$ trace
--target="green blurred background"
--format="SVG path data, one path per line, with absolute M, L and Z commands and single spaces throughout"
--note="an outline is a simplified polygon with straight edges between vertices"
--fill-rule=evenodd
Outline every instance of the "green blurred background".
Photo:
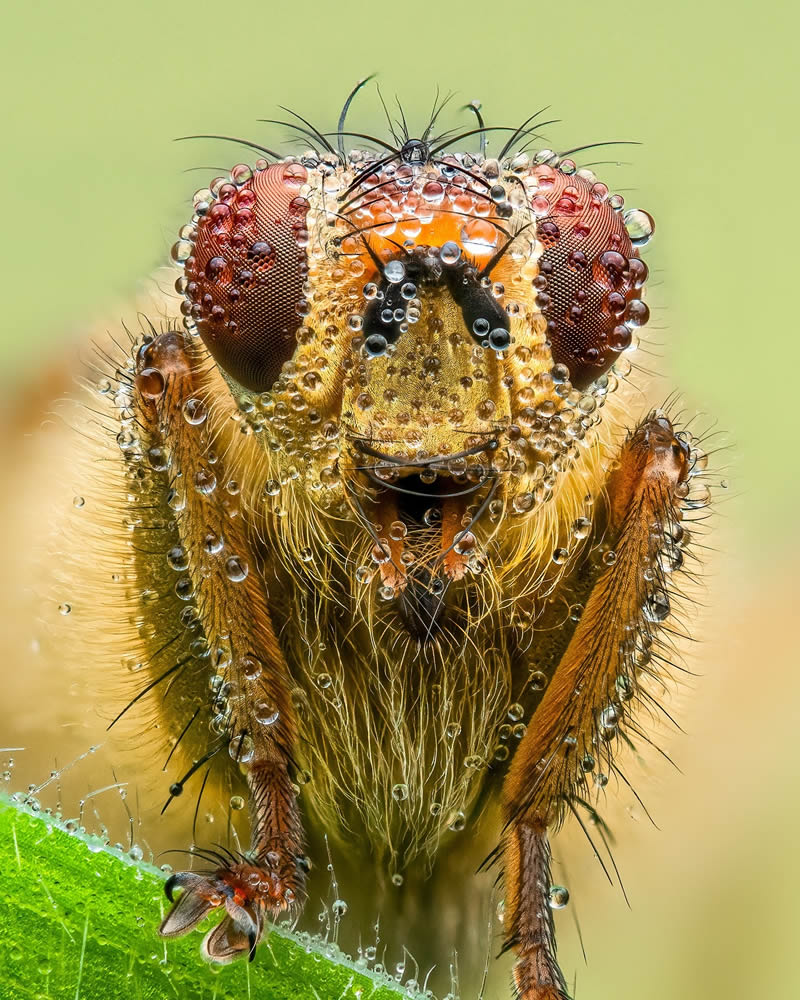
M 798 472 L 794 382 L 798 364 L 792 290 L 800 222 L 792 171 L 798 159 L 796 40 L 800 17 L 783 5 L 703 2 L 508 4 L 406 2 L 377 4 L 170 3 L 141 0 L 135 4 L 18 3 L 3 14 L 0 65 L 4 110 L 2 277 L 4 305 L 0 327 L 0 377 L 6 396 L 94 319 L 123 314 L 123 303 L 167 257 L 178 228 L 190 215 L 191 194 L 217 171 L 183 172 L 196 166 L 224 167 L 248 156 L 232 144 L 172 142 L 177 135 L 216 131 L 280 145 L 289 133 L 255 120 L 275 116 L 281 103 L 332 129 L 343 98 L 356 79 L 376 70 L 385 95 L 400 95 L 410 123 L 425 123 L 436 87 L 459 94 L 446 124 L 455 124 L 458 106 L 479 97 L 489 123 L 515 125 L 544 104 L 562 121 L 546 131 L 555 149 L 603 140 L 636 139 L 643 145 L 589 151 L 579 162 L 616 161 L 594 168 L 602 179 L 656 217 L 657 235 L 646 256 L 654 273 L 652 336 L 664 375 L 662 396 L 679 385 L 688 408 L 716 418 L 732 447 L 717 459 L 731 484 L 718 506 L 703 625 L 692 665 L 703 675 L 673 706 L 689 733 L 666 739 L 683 776 L 650 761 L 639 783 L 661 831 L 620 808 L 613 817 L 632 911 L 604 883 L 586 849 L 566 843 L 572 904 L 559 918 L 565 970 L 577 978 L 577 996 L 593 1000 L 800 996 L 800 967 L 795 959 L 800 866 L 794 844 L 798 819 L 795 734 L 800 718 L 800 674 L 788 643 L 796 591 Z M 366 130 L 384 128 L 374 90 L 360 96 L 350 123 Z M 568 914 L 580 917 L 588 955 L 584 965 Z

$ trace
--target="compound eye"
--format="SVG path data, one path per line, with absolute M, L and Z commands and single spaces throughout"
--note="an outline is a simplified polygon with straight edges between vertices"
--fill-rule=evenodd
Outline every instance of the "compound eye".
M 296 347 L 296 333 L 304 313 L 303 286 L 307 273 L 307 232 L 305 227 L 308 202 L 299 193 L 308 176 L 304 167 L 296 163 L 278 163 L 253 172 L 244 167 L 234 168 L 232 178 L 241 178 L 241 183 L 223 183 L 199 220 L 192 239 L 179 241 L 172 250 L 174 258 L 184 263 L 185 279 L 181 284 L 185 296 L 184 311 L 195 323 L 199 334 L 220 367 L 244 388 L 257 392 L 269 391 Z
M 539 185 L 531 204 L 538 217 L 536 234 L 544 247 L 535 281 L 538 291 L 537 302 L 548 322 L 548 337 L 554 362 L 566 366 L 574 387 L 583 388 L 603 374 L 631 343 L 634 329 L 646 323 L 650 312 L 640 296 L 648 271 L 635 246 L 645 244 L 654 231 L 654 223 L 648 214 L 638 209 L 622 214 L 614 209 L 605 186 L 542 164 L 532 168 Z

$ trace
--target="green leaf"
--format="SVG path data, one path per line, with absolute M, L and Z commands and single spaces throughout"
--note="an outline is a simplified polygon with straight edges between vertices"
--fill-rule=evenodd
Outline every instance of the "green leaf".
M 400 1000 L 395 984 L 347 960 L 334 945 L 275 928 L 260 947 L 254 963 L 239 962 L 222 967 L 208 965 L 199 955 L 200 934 L 166 942 L 154 933 L 164 911 L 164 872 L 105 846 L 101 840 L 65 830 L 54 818 L 37 812 L 0 796 L 0 926 L 3 936 L 0 969 L 0 997 L 21 1000 L 107 1000 L 124 997 L 133 1000 L 235 1000 Z

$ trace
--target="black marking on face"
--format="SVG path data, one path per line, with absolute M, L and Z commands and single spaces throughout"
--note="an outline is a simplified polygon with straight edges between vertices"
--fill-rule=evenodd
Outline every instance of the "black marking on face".
M 365 309 L 363 326 L 364 346 L 367 356 L 376 357 L 382 355 L 389 344 L 394 344 L 409 326 L 406 317 L 408 302 L 416 297 L 421 287 L 447 287 L 455 302 L 461 309 L 466 328 L 477 343 L 499 352 L 507 350 L 511 342 L 509 317 L 491 293 L 490 288 L 472 263 L 461 258 L 451 265 L 443 261 L 438 248 L 422 248 L 402 258 L 395 258 L 385 265 L 376 296 Z

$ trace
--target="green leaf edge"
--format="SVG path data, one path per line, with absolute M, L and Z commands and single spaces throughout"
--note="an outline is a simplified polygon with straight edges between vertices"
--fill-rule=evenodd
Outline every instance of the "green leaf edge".
M 355 964 L 337 946 L 306 934 L 273 928 L 253 963 L 239 962 L 223 967 L 209 965 L 200 957 L 198 932 L 169 942 L 155 935 L 165 904 L 163 871 L 106 845 L 100 838 L 66 830 L 58 818 L 20 800 L 0 793 L 0 929 L 3 941 L 0 964 L 0 997 L 18 1000 L 108 1000 L 117 996 L 139 1000 L 397 1000 L 421 995 L 403 990 L 384 974 L 371 970 L 364 959 Z

